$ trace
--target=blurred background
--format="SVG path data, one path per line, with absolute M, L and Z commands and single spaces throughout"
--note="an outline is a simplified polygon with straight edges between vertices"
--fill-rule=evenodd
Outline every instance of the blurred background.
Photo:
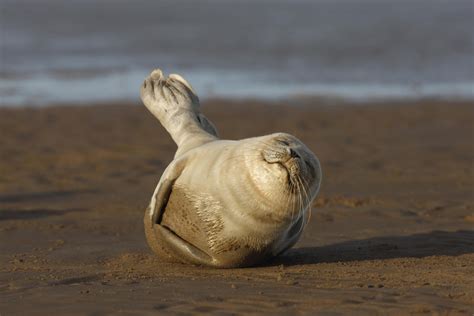
M 473 1 L 457 0 L 444 1 L 430 0 L 357 0 L 337 1 L 321 0 L 253 1 L 184 0 L 180 1 L 70 0 L 1 0 L 1 44 L 0 95 L 2 105 L 34 105 L 121 101 L 137 101 L 139 85 L 153 68 L 160 67 L 167 73 L 180 73 L 192 83 L 201 98 L 237 98 L 276 99 L 307 96 L 365 101 L 373 99 L 394 99 L 443 98 L 474 99 L 473 42 Z

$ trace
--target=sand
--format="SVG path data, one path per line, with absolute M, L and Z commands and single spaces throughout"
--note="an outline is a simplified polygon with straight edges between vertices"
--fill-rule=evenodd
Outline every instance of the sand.
M 203 104 L 204 111 L 216 124 L 222 137 L 235 139 L 279 131 L 291 132 L 306 143 L 320 158 L 324 175 L 321 191 L 313 206 L 313 216 L 299 243 L 285 255 L 266 265 L 254 268 L 221 270 L 160 262 L 146 246 L 142 224 L 143 213 L 160 175 L 172 158 L 175 148 L 170 138 L 144 107 L 136 104 L 51 107 L 38 109 L 0 109 L 0 315 L 69 315 L 98 314 L 214 313 L 323 314 L 327 315 L 428 314 L 443 315 L 472 314 L 474 298 L 474 268 L 473 133 L 474 103 L 428 101 L 396 104 L 350 104 L 307 100 L 296 106 L 215 100 Z

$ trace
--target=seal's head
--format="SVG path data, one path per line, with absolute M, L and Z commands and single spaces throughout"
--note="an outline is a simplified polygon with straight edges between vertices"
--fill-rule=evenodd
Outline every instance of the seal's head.
M 249 139 L 245 141 L 247 166 L 251 178 L 256 188 L 260 191 L 261 195 L 270 207 L 262 207 L 263 212 L 271 212 L 274 218 L 286 219 L 289 217 L 294 218 L 298 217 L 298 213 L 307 209 L 319 190 L 322 175 L 318 159 L 300 140 L 290 134 L 282 133 L 276 133 L 270 135 Z

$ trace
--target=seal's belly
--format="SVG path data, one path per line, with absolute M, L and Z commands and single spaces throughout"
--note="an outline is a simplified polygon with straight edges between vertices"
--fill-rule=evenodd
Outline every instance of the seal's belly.
M 252 265 L 252 261 L 258 261 L 265 257 L 270 256 L 272 246 L 275 240 L 274 235 L 269 237 L 264 234 L 256 235 L 255 233 L 249 234 L 244 231 L 229 230 L 226 226 L 224 217 L 226 212 L 221 203 L 215 198 L 204 193 L 195 194 L 195 192 L 175 184 L 173 188 L 160 223 L 182 239 L 196 247 L 216 260 L 229 262 L 238 261 L 245 261 Z M 186 262 L 186 258 L 175 258 L 181 260 Z

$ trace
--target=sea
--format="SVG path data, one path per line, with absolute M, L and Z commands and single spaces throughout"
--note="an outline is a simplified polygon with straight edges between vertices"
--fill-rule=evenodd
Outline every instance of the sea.
M 273 100 L 306 97 L 332 98 L 358 102 L 380 100 L 432 98 L 474 100 L 474 1 L 456 0 L 181 0 L 170 1 L 123 0 L 0 0 L 0 106 L 33 106 L 79 104 L 99 102 L 139 102 L 139 85 L 153 68 L 161 68 L 166 73 L 178 73 L 188 79 L 202 100 L 215 98 Z

